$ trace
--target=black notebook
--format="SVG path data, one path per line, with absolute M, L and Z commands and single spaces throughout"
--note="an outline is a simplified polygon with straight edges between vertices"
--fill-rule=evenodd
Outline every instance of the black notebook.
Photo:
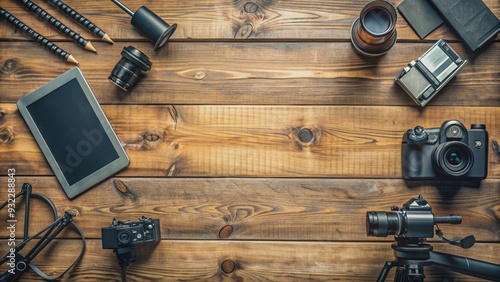
M 481 0 L 431 0 L 434 5 L 448 23 L 458 34 L 473 52 L 478 49 L 489 40 L 493 38 L 500 30 L 500 21 Z

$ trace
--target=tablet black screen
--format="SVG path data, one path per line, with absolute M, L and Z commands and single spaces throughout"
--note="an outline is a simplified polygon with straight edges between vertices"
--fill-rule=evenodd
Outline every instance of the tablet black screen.
M 119 157 L 107 136 L 98 118 L 95 114 L 84 92 L 76 79 L 72 79 L 46 96 L 27 106 L 28 110 L 40 132 L 44 140 L 62 171 L 69 185 L 73 184 L 115 160 Z

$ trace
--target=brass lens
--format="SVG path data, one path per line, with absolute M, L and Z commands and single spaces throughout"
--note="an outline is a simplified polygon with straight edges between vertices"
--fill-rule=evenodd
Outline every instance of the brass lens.
M 397 14 L 396 10 L 392 4 L 386 1 L 380 0 L 370 1 L 361 11 L 360 17 L 356 19 L 351 28 L 351 40 L 356 50 L 363 55 L 370 56 L 379 56 L 384 54 L 393 46 L 396 41 L 397 35 L 395 27 L 397 19 Z

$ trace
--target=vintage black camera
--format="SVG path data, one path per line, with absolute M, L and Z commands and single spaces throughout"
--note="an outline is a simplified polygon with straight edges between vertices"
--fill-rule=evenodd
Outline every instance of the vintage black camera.
M 435 216 L 432 212 L 432 208 L 420 194 L 418 198 L 413 198 L 404 204 L 402 208 L 394 206 L 390 209 L 394 212 L 372 211 L 366 213 L 366 231 L 368 236 L 385 237 L 389 235 L 394 235 L 395 237 L 408 238 L 432 238 L 434 235 L 434 225 L 440 223 L 460 224 L 462 220 L 461 216 L 457 215 L 441 216 Z
M 421 179 L 439 179 L 452 180 L 456 179 L 476 181 L 485 179 L 487 176 L 488 134 L 486 130 L 486 126 L 482 124 L 472 124 L 470 130 L 466 129 L 463 124 L 456 120 L 448 120 L 443 123 L 440 128 L 435 128 L 425 129 L 420 126 L 408 130 L 404 135 L 402 141 L 402 174 L 404 179 L 412 180 Z
M 111 226 L 101 229 L 102 233 L 102 243 L 103 249 L 115 249 L 127 247 L 140 243 L 157 242 L 161 240 L 160 229 L 160 224 L 159 219 L 152 219 L 143 216 L 137 221 L 132 221 L 124 222 L 113 219 Z

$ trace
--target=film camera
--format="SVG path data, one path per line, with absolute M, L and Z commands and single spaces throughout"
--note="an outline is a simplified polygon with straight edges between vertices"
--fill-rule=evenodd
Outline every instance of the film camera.
M 470 130 L 466 129 L 463 124 L 456 120 L 448 120 L 443 123 L 440 128 L 435 128 L 425 129 L 420 126 L 408 130 L 404 135 L 402 141 L 402 170 L 403 178 L 410 180 L 421 179 L 444 179 L 481 180 L 487 177 L 488 134 L 486 130 L 486 126 L 482 124 L 472 124 Z
M 132 221 L 124 222 L 113 219 L 111 226 L 101 229 L 102 233 L 102 243 L 103 249 L 116 249 L 130 246 L 141 243 L 153 242 L 157 242 L 161 240 L 160 229 L 160 224 L 159 219 L 152 219 L 143 216 L 137 221 Z

